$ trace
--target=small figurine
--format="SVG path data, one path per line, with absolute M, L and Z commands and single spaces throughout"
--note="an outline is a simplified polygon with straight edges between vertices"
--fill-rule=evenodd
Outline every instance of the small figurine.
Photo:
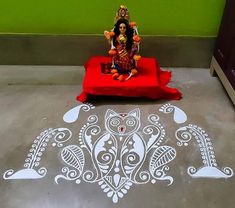
M 142 57 L 138 54 L 139 50 L 140 37 L 139 37 L 136 24 L 135 22 L 130 22 L 129 13 L 126 6 L 121 5 L 116 14 L 114 28 L 110 31 L 104 31 L 104 35 L 108 40 L 111 46 L 109 53 L 110 56 L 112 56 L 112 60 L 111 71 L 113 79 L 117 79 L 120 81 L 128 80 L 131 77 L 138 74 L 137 64 L 138 60 Z M 124 76 L 124 74 L 130 74 L 126 79 Z

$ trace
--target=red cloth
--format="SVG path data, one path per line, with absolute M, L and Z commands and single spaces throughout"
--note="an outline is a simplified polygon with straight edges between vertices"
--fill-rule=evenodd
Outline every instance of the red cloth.
M 86 73 L 83 82 L 83 91 L 77 98 L 78 101 L 85 102 L 89 97 L 89 95 L 103 95 L 112 96 L 135 97 L 146 97 L 152 99 L 172 99 L 176 100 L 182 97 L 181 93 L 175 88 L 171 88 L 166 86 L 169 82 L 171 78 L 171 72 L 166 71 L 162 71 L 158 65 L 156 59 L 152 58 L 146 58 L 142 57 L 138 62 L 138 67 L 139 73 L 135 76 L 126 81 L 122 82 L 113 79 L 111 74 L 105 74 L 101 73 L 101 63 L 111 63 L 111 58 L 103 56 L 96 56 L 89 59 L 85 66 Z

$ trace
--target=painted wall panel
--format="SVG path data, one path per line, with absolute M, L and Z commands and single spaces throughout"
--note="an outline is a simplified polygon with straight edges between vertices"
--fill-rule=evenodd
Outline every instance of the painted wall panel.
M 117 0 L 113 1 L 105 0 L 100 1 L 64 0 L 0 0 L 0 33 L 31 33 L 54 34 L 102 34 L 104 29 L 108 29 L 112 27 L 115 13 L 120 4 L 127 5 L 131 15 L 131 19 L 137 22 L 139 26 L 140 33 L 147 35 L 168 35 L 173 36 L 177 35 L 194 36 L 216 36 L 217 34 L 225 2 L 224 0 L 141 0 L 137 1 L 131 0 L 123 1 Z

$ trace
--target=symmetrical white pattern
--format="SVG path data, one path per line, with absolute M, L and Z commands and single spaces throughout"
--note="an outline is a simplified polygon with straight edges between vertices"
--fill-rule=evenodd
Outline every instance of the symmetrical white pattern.
M 158 110 L 164 113 L 169 113 L 173 112 L 173 118 L 176 123 L 181 124 L 187 121 L 187 116 L 184 111 L 177 107 L 169 103 L 168 103 L 164 105 Z
M 176 139 L 178 140 L 177 145 L 179 146 L 183 146 L 181 145 L 187 146 L 189 141 L 194 137 L 196 140 L 200 149 L 202 160 L 204 166 L 199 168 L 198 170 L 194 167 L 192 166 L 188 168 L 188 174 L 193 177 L 196 178 L 228 178 L 233 176 L 233 171 L 230 167 L 226 167 L 222 169 L 222 171 L 217 168 L 217 163 L 215 157 L 215 155 L 211 141 L 211 140 L 208 136 L 203 129 L 195 125 L 190 124 L 187 126 L 185 126 L 178 129 L 175 133 Z
M 80 112 L 81 109 L 87 112 L 88 111 L 91 109 L 92 109 L 96 108 L 91 104 L 87 103 L 82 103 L 84 104 L 81 104 L 71 109 L 67 112 L 64 114 L 63 118 L 64 122 L 68 123 L 72 123 L 76 121 L 78 119 Z
M 168 165 L 176 156 L 176 151 L 173 147 L 162 144 L 165 138 L 165 130 L 159 121 L 159 116 L 154 114 L 150 114 L 147 120 L 148 124 L 144 127 L 141 123 L 140 110 L 137 108 L 127 113 L 118 113 L 110 109 L 106 111 L 103 122 L 98 125 L 98 116 L 94 115 L 89 116 L 85 125 L 81 128 L 79 133 L 78 144 L 69 145 L 64 147 L 65 142 L 71 138 L 72 132 L 66 128 L 48 129 L 41 133 L 34 141 L 25 161 L 24 168 L 16 172 L 11 169 L 4 172 L 3 179 L 36 179 L 43 178 L 46 174 L 48 170 L 44 167 L 39 167 L 42 155 L 46 148 L 48 142 L 53 140 L 52 146 L 61 148 L 60 155 L 62 161 L 65 165 L 59 174 L 54 179 L 57 184 L 62 180 L 74 181 L 78 185 L 81 181 L 91 183 L 97 183 L 106 195 L 115 203 L 126 194 L 133 184 L 145 184 L 149 182 L 154 184 L 159 180 L 169 181 L 168 186 L 174 182 L 173 177 L 166 174 L 169 169 Z M 197 169 L 191 165 L 187 171 L 190 176 L 194 178 L 228 178 L 233 176 L 233 170 L 229 167 L 218 169 L 212 144 L 210 139 L 203 129 L 195 125 L 189 124 L 188 126 L 178 127 L 175 133 L 178 146 L 188 146 L 189 141 L 194 137 L 200 149 L 203 166 Z M 187 121 L 187 116 L 182 110 L 175 106 L 168 103 L 162 106 L 159 111 L 165 113 L 173 113 L 174 120 L 177 124 L 181 124 Z M 88 111 L 94 108 L 91 104 L 81 104 L 65 113 L 63 120 L 68 123 L 74 123 L 78 118 L 81 110 Z
M 49 129 L 42 132 L 40 134 L 34 141 L 25 160 L 24 169 L 22 169 L 16 172 L 12 169 L 5 171 L 4 175 L 3 176 L 4 179 L 37 179 L 42 178 L 46 175 L 47 171 L 46 167 L 42 167 L 38 169 L 35 169 L 39 166 L 41 158 L 43 154 L 50 139 L 54 139 L 54 143 L 51 145 L 55 146 L 62 147 L 64 142 L 70 139 L 72 134 L 70 130 L 66 128 L 59 128 L 55 129 L 49 128 Z
M 101 131 L 101 127 L 97 125 L 98 117 L 94 115 L 88 116 L 88 123 L 82 127 L 79 136 L 79 141 L 81 148 L 74 145 L 65 147 L 61 152 L 61 157 L 63 162 L 70 167 L 63 167 L 62 174 L 55 176 L 55 182 L 58 183 L 58 179 L 73 180 L 77 183 L 80 183 L 80 177 L 84 182 L 94 183 L 98 183 L 103 191 L 115 203 L 126 194 L 133 184 L 144 184 L 150 182 L 154 183 L 158 180 L 168 180 L 170 186 L 174 179 L 166 174 L 170 167 L 166 165 L 176 157 L 176 150 L 168 145 L 160 146 L 165 136 L 165 131 L 162 126 L 158 121 L 159 117 L 153 114 L 148 117 L 149 125 L 144 127 L 141 133 L 140 124 L 140 113 L 139 109 L 135 109 L 127 113 L 116 113 L 115 111 L 108 109 L 105 115 L 105 132 Z M 84 170 L 84 154 L 82 149 L 86 150 L 90 156 L 89 158 L 93 165 L 93 169 Z M 148 168 L 144 168 L 143 165 L 150 150 L 154 150 L 149 162 Z

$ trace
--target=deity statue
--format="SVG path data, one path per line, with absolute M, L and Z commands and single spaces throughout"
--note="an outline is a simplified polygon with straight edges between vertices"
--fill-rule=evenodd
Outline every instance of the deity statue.
M 110 31 L 104 31 L 104 34 L 111 46 L 109 53 L 110 56 L 112 56 L 112 60 L 111 71 L 113 79 L 117 79 L 120 81 L 124 81 L 129 79 L 129 78 L 138 74 L 137 62 L 142 57 L 138 54 L 139 50 L 140 37 L 139 37 L 137 29 L 137 26 L 135 22 L 130 22 L 130 18 L 129 13 L 126 6 L 121 5 L 116 14 L 114 28 Z M 129 76 L 125 78 L 124 74 L 129 74 Z

